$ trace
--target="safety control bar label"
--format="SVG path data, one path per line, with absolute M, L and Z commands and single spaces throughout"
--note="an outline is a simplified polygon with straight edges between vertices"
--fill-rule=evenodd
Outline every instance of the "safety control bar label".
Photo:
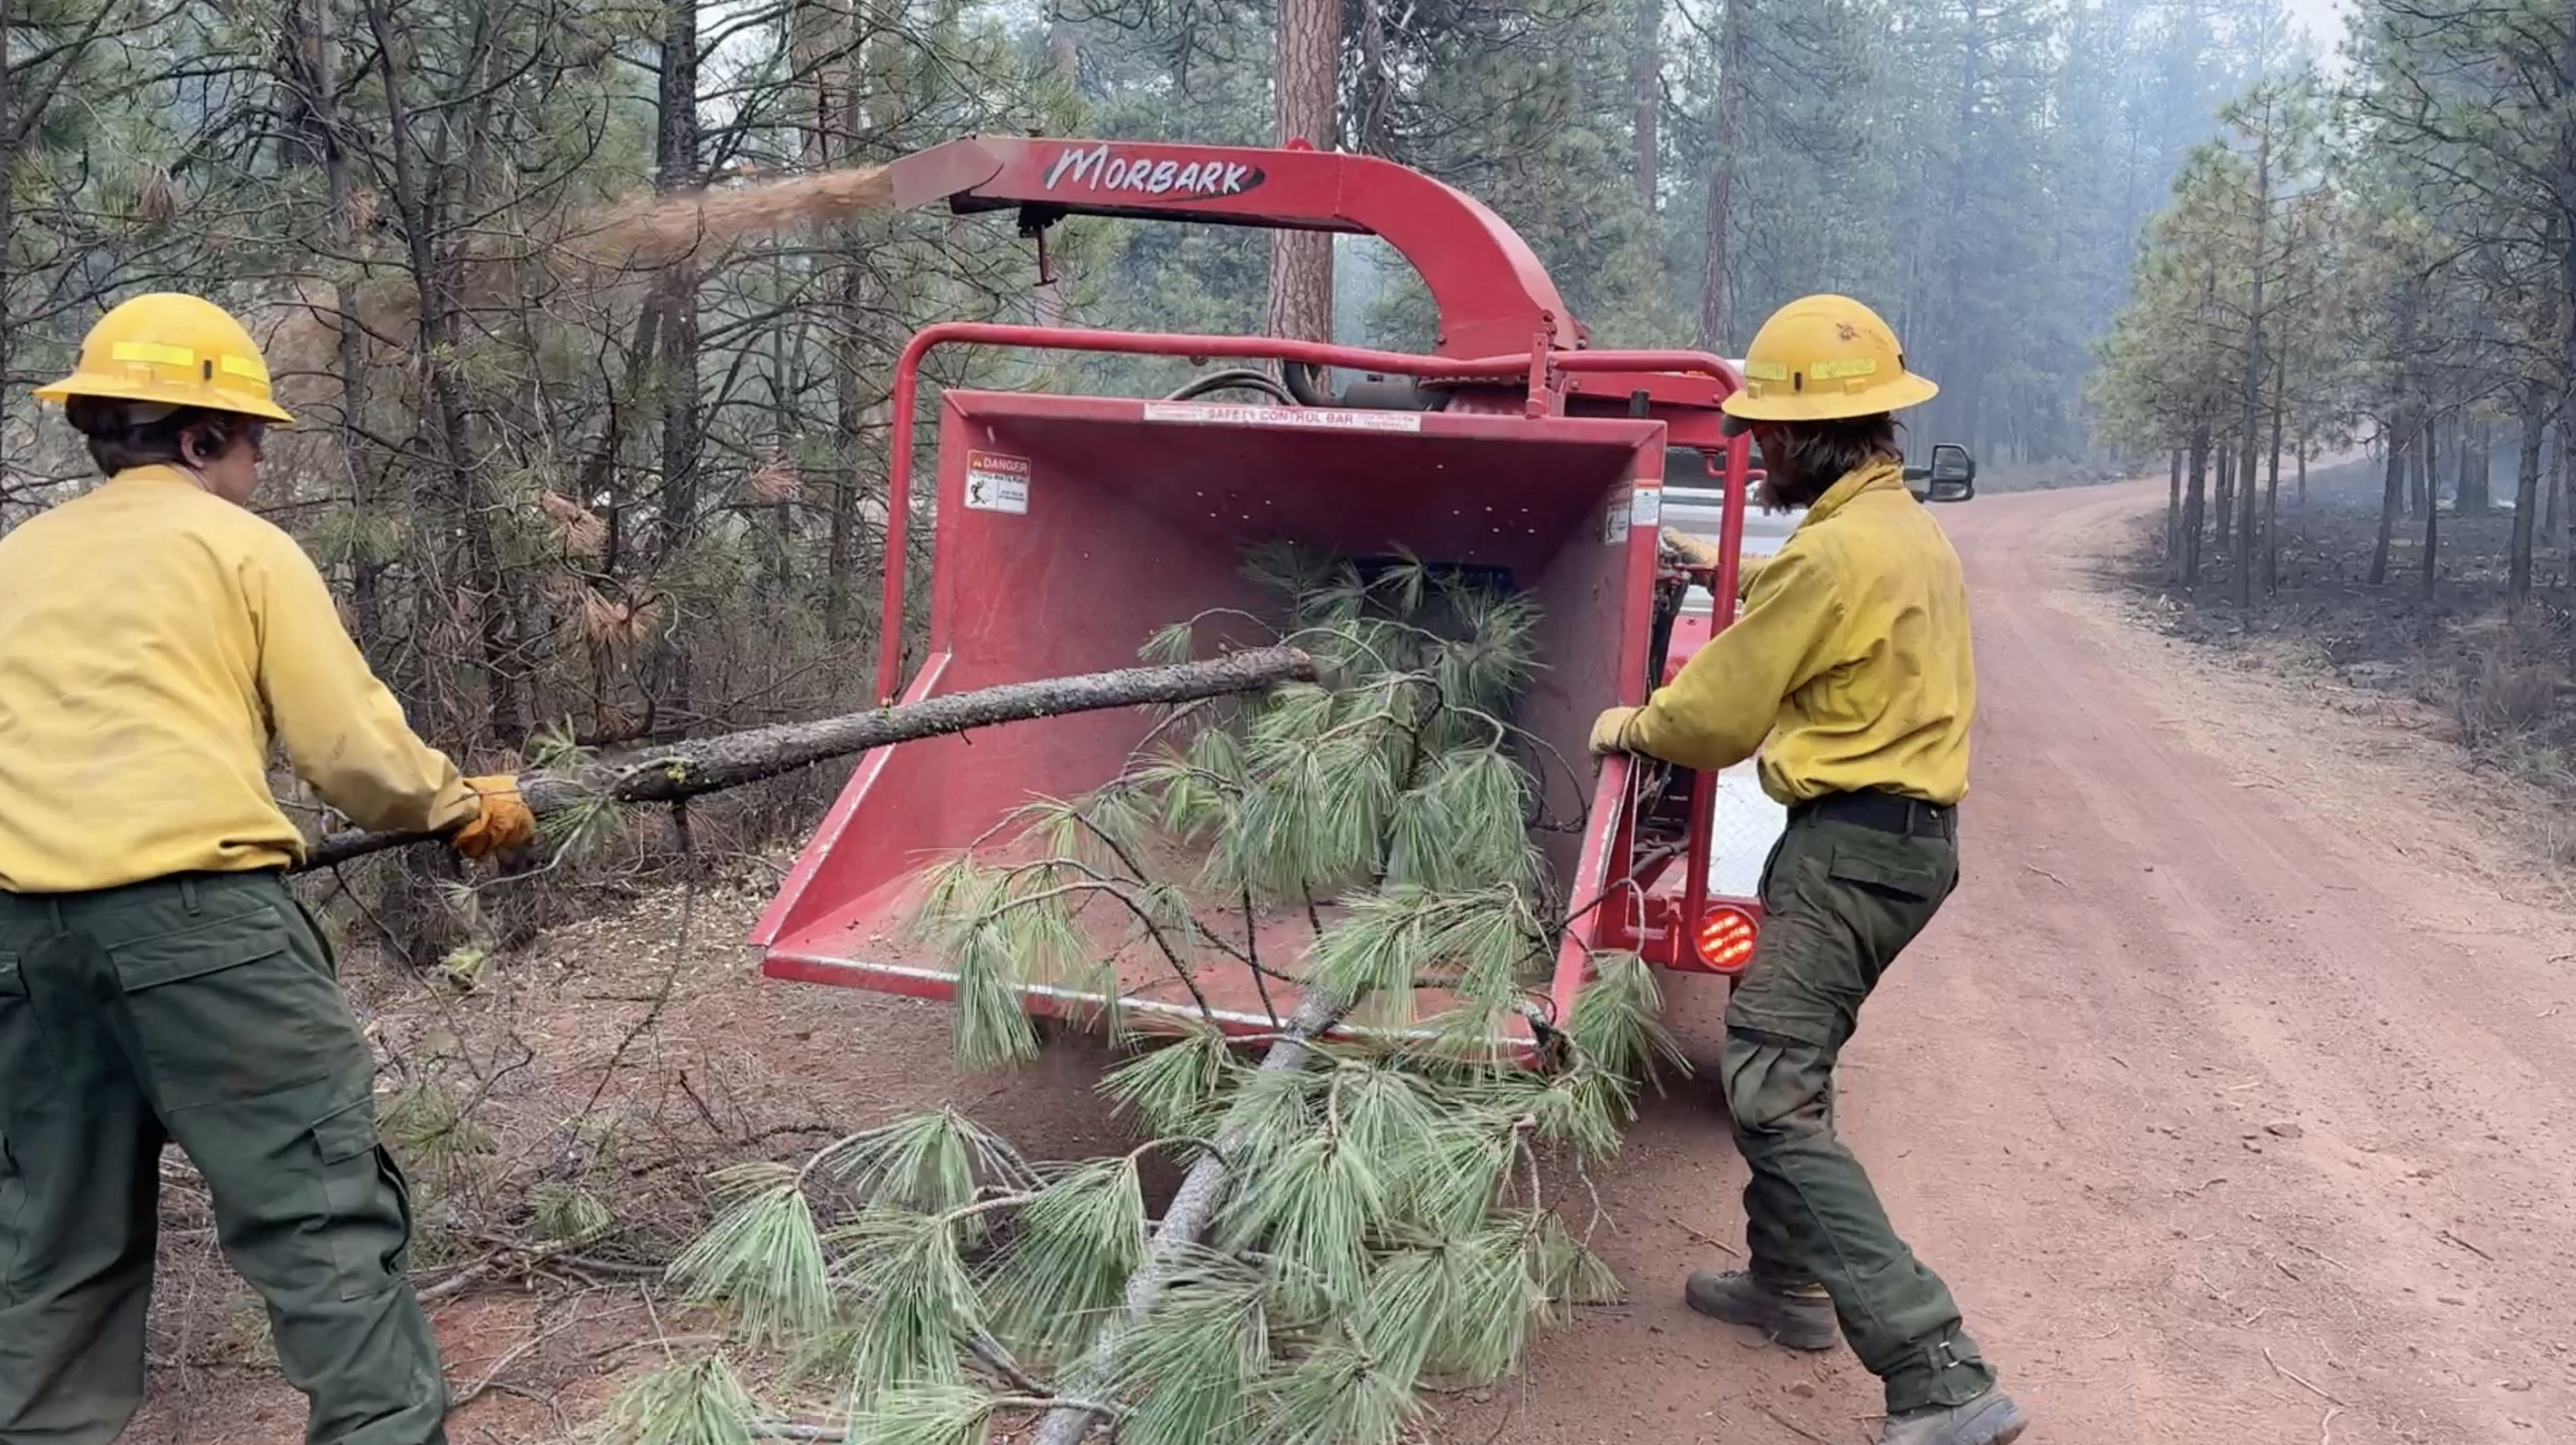
M 1147 404 L 1144 409 L 1145 421 L 1208 425 L 1247 425 L 1335 431 L 1361 431 L 1419 433 L 1422 428 L 1422 414 L 1413 412 L 1350 410 L 1278 406 L 1164 402 Z

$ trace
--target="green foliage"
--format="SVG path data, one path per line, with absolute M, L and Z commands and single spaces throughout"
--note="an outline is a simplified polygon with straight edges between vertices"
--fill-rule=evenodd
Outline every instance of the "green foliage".
M 574 1181 L 549 1180 L 539 1184 L 530 1196 L 530 1206 L 540 1238 L 562 1247 L 577 1248 L 605 1237 L 615 1226 L 615 1217 L 607 1204 L 591 1191 Z
M 945 1384 L 958 1381 L 957 1338 L 982 1336 L 987 1308 L 961 1253 L 957 1218 L 950 1214 L 925 1214 L 878 1202 L 834 1233 L 838 1282 L 854 1303 L 857 1317 L 849 1355 L 849 1382 L 854 1397 L 864 1402 L 886 1389 L 921 1383 Z
M 842 1140 L 817 1155 L 813 1167 L 834 1176 L 859 1193 L 917 1211 L 937 1213 L 962 1208 L 989 1184 L 1022 1185 L 1029 1181 L 1028 1169 L 1006 1141 L 950 1109 L 900 1119 L 889 1125 Z
M 1087 1341 L 1110 1310 L 1118 1304 L 1127 1278 L 1145 1263 L 1148 1227 L 1142 1184 L 1135 1156 L 1090 1161 L 1073 1167 L 1016 1215 L 1017 1232 L 992 1264 L 982 1285 L 986 1298 L 997 1302 L 997 1323 L 1003 1336 L 1025 1343 L 1033 1357 L 1065 1359 Z
M 838 1313 L 820 1229 L 801 1173 L 775 1165 L 754 1164 L 723 1171 L 715 1179 L 719 1192 L 734 1198 L 712 1227 L 671 1263 L 669 1277 L 691 1303 L 724 1303 L 731 1309 L 749 1346 L 790 1345 L 834 1325 Z
M 621 1390 L 593 1433 L 596 1439 L 628 1445 L 753 1445 L 754 1402 L 723 1356 L 714 1355 L 676 1364 L 639 1378 Z
M 933 1381 L 914 1381 L 883 1391 L 854 1410 L 849 1439 L 872 1445 L 983 1445 L 988 1438 L 984 1427 L 995 1406 L 984 1393 L 956 1384 Z
M 1138 1445 L 1232 1445 L 1249 1437 L 1251 1421 L 1246 1404 L 1270 1367 L 1273 1345 L 1269 1316 L 1270 1281 L 1255 1265 L 1229 1257 L 1199 1250 L 1186 1259 L 1147 1323 L 1127 1340 L 1113 1385 L 1116 1397 L 1133 1403 L 1122 1423 L 1121 1438 Z
M 425 1079 L 399 1095 L 381 1125 L 382 1134 L 412 1168 L 431 1178 L 442 1178 L 462 1168 L 472 1158 L 490 1153 L 496 1147 L 492 1136 L 450 1088 L 434 1079 Z

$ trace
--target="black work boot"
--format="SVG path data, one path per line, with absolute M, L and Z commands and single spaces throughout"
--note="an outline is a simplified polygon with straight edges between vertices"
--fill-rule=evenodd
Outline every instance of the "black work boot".
M 1908 1412 L 1888 1419 L 1881 1437 L 1881 1445 L 2011 1445 L 2026 1431 L 2029 1421 L 2017 1405 L 1997 1387 L 1989 1387 L 1986 1392 L 1968 1403 L 1955 1406 L 1936 1406 Z
M 1786 1288 L 1770 1285 L 1745 1272 L 1706 1270 L 1692 1272 L 1686 1284 L 1686 1302 L 1694 1311 L 1725 1322 L 1762 1330 L 1785 1347 L 1808 1351 L 1823 1351 L 1833 1348 L 1839 1337 L 1834 1307 L 1821 1286 Z

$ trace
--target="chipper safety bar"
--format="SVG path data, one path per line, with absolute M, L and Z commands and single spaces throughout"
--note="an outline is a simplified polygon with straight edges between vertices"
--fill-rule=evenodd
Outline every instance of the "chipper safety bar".
M 1700 353 L 1593 351 L 1528 246 L 1486 208 L 1434 179 L 1381 160 L 1313 151 L 1016 138 L 966 138 L 900 160 L 891 168 L 898 205 L 1017 210 L 1028 235 L 1073 212 L 1379 235 L 1415 265 L 1440 309 L 1439 347 L 1423 356 L 1285 340 L 964 323 L 929 326 L 902 353 L 895 380 L 880 693 L 909 701 L 958 690 L 1133 664 L 1144 638 L 1179 619 L 1262 602 L 1238 569 L 1248 547 L 1277 539 L 1359 557 L 1406 550 L 1434 563 L 1502 569 L 1542 610 L 1538 674 L 1517 720 L 1572 765 L 1544 770 L 1548 816 L 1585 819 L 1585 827 L 1545 838 L 1555 875 L 1581 912 L 1549 989 L 1558 1018 L 1571 1008 L 1596 950 L 1633 949 L 1668 969 L 1740 971 L 1761 918 L 1754 900 L 1707 896 L 1714 778 L 1618 757 L 1587 766 L 1587 728 L 1600 708 L 1640 700 L 1662 676 L 1683 589 L 1697 579 L 1731 620 L 1746 493 L 1747 444 L 1719 436 L 1717 403 L 1740 383 L 1732 365 Z M 923 866 L 982 837 L 1034 795 L 1076 797 L 1113 778 L 1153 725 L 1145 716 L 1111 711 L 894 746 L 866 756 L 754 932 L 771 976 L 941 998 L 953 995 L 954 972 L 903 936 Z M 918 517 L 911 457 L 925 356 L 963 345 L 1281 362 L 1313 405 L 1253 405 L 951 389 L 939 395 L 927 652 L 905 676 L 906 530 Z M 1661 559 L 1657 524 L 1666 479 L 1723 488 L 1722 566 L 1693 580 Z M 1273 1028 L 1250 976 L 1197 980 L 1225 1026 L 1248 1032 Z M 1135 960 L 1136 1008 L 1196 1011 L 1161 962 Z M 1029 1001 L 1038 1012 L 1078 1011 L 1085 1000 L 1039 987 Z M 1318 391 L 1325 367 L 1367 377 L 1336 397 Z M 1285 919 L 1276 957 L 1295 951 Z

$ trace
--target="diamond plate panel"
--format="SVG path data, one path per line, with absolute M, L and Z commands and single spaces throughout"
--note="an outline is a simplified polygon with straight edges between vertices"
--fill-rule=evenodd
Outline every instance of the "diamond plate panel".
M 1786 826 L 1785 810 L 1761 790 L 1755 762 L 1750 760 L 1722 773 L 1712 821 L 1709 890 L 1715 896 L 1752 899 L 1759 897 L 1760 875 L 1770 851 Z

